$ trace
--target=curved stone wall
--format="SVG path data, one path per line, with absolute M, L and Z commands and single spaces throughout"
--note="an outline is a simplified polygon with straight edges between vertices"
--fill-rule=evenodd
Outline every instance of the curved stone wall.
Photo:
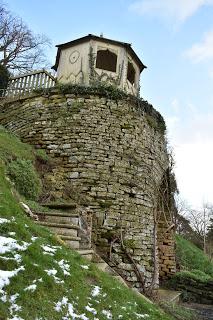
M 159 125 L 159 114 L 154 110 L 147 110 L 147 106 L 127 98 L 118 101 L 98 95 L 80 94 L 62 94 L 55 91 L 46 96 L 37 95 L 19 100 L 9 101 L 0 107 L 1 114 L 0 123 L 13 132 L 19 135 L 24 141 L 46 150 L 58 163 L 52 176 L 52 191 L 57 198 L 63 197 L 66 192 L 74 192 L 85 196 L 86 201 L 94 213 L 93 226 L 93 239 L 102 255 L 109 260 L 109 252 L 112 263 L 123 276 L 136 287 L 140 286 L 132 266 L 116 241 L 110 250 L 110 245 L 117 236 L 122 235 L 126 247 L 138 265 L 139 269 L 145 277 L 147 286 L 151 281 L 153 270 L 153 231 L 154 227 L 153 210 L 157 200 L 157 191 L 161 184 L 163 176 L 168 167 L 168 157 L 164 135 Z M 164 260 L 160 259 L 162 276 L 175 271 L 174 248 L 169 232 L 169 240 L 170 251 Z M 161 228 L 167 228 L 166 224 Z M 164 261 L 168 262 L 165 267 Z

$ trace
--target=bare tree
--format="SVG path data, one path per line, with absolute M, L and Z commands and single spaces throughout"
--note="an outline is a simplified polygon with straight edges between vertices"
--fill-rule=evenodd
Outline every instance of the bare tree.
M 6 67 L 9 71 L 14 72 L 19 72 L 28 71 L 38 67 L 46 62 L 46 59 L 43 51 L 44 47 L 50 45 L 50 41 L 46 36 L 42 35 L 35 35 L 26 25 L 21 18 L 14 16 L 0 3 L 0 64 Z
M 206 253 L 206 240 L 208 229 L 209 223 L 210 225 L 210 220 L 213 215 L 213 205 L 208 203 L 204 203 L 201 209 L 197 210 L 191 210 L 187 213 L 187 217 L 190 221 L 192 227 L 200 238 L 201 239 L 204 252 Z

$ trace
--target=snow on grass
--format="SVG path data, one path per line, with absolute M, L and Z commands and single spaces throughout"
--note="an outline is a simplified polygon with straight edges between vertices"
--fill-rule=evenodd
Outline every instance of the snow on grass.
M 30 285 L 23 290 L 25 291 L 29 291 L 34 292 L 36 290 L 37 286 L 36 284 L 31 284 L 33 285 Z
M 5 254 L 3 253 L 10 252 L 16 250 L 25 251 L 28 247 L 30 244 L 26 242 L 22 241 L 22 243 L 20 246 L 17 241 L 18 240 L 8 237 L 0 236 L 0 254 Z
M 67 309 L 67 313 L 66 314 L 63 318 L 63 320 L 78 319 L 84 320 L 88 320 L 90 319 L 86 317 L 85 314 L 79 314 L 81 315 L 76 314 L 74 310 L 73 303 L 68 302 L 68 298 L 67 297 L 63 297 L 62 300 L 55 303 L 55 307 L 54 309 L 58 312 L 64 311 L 65 307 Z
M 8 235 L 13 236 L 17 235 L 16 234 L 15 232 L 8 232 Z
M 54 280 L 57 284 L 64 283 L 64 280 L 59 279 L 61 278 L 56 277 L 57 271 L 56 269 L 50 269 L 48 270 L 44 270 L 48 275 L 53 277 Z
M 9 309 L 11 315 L 14 316 L 14 313 L 22 310 L 22 307 L 16 304 L 16 299 L 18 298 L 19 294 L 17 293 L 13 295 L 12 295 L 9 300 L 9 301 L 11 304 L 10 308 Z
M 61 249 L 61 246 L 55 246 L 45 245 L 41 245 L 41 249 L 42 248 L 44 252 L 43 253 L 47 255 L 54 256 L 54 255 L 58 249 Z
M 33 280 L 33 283 L 39 282 L 43 282 L 43 280 L 44 279 L 41 278 Z
M 81 269 L 82 268 L 86 270 L 90 269 L 89 268 L 89 266 L 87 265 L 81 265 Z
M 21 255 L 19 254 L 15 254 L 14 257 L 8 257 L 0 256 L 1 259 L 4 260 L 10 260 L 15 261 L 19 264 L 21 261 Z
M 4 218 L 0 218 L 0 224 L 9 223 L 11 221 L 9 220 Z
M 68 261 L 66 261 L 63 259 L 59 261 L 58 264 L 62 270 L 65 276 L 66 275 L 70 275 L 69 268 L 70 270 L 70 264 L 69 266 Z
M 12 316 L 14 317 L 9 319 L 9 317 L 7 320 L 24 320 L 24 319 L 16 315 L 14 316 Z
M 147 314 L 139 314 L 135 312 L 133 313 L 140 319 L 141 319 L 144 318 L 142 319 L 149 317 L 149 315 Z
M 62 307 L 67 305 L 68 303 L 68 298 L 67 297 L 63 297 L 61 301 L 59 301 L 56 303 L 55 304 L 55 309 L 58 313 L 59 312 L 62 310 Z
M 94 286 L 94 287 L 91 293 L 92 297 L 98 297 L 96 296 L 100 295 L 101 288 L 98 286 Z
M 57 249 L 52 247 L 48 245 L 41 245 L 41 247 L 42 247 L 44 251 L 48 252 L 55 253 Z
M 55 269 L 48 269 L 50 270 L 45 270 L 49 276 L 55 276 L 57 274 L 57 270 Z
M 84 308 L 89 312 L 90 312 L 95 315 L 97 314 L 97 311 L 93 308 L 89 306 L 91 305 L 88 305 Z
M 6 284 L 7 286 L 10 282 L 10 278 L 11 278 L 18 274 L 19 271 L 25 270 L 26 269 L 22 266 L 12 271 L 10 271 L 0 270 L 0 291 Z M 1 294 L 1 290 L 0 292 Z
M 107 319 L 112 319 L 112 315 L 110 311 L 108 310 L 102 310 L 102 314 L 106 316 Z

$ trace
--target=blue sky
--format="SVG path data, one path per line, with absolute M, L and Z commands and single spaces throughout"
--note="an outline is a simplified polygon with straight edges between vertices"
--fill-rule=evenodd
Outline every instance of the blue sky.
M 109 0 L 105 1 L 95 0 L 80 0 L 76 1 L 68 0 L 5 0 L 9 10 L 22 17 L 23 19 L 34 32 L 46 34 L 51 40 L 53 45 L 48 51 L 48 56 L 51 64 L 54 64 L 56 51 L 54 45 L 66 42 L 90 33 L 98 35 L 102 32 L 106 37 L 121 41 L 132 43 L 133 48 L 148 68 L 141 75 L 141 96 L 153 104 L 156 109 L 160 111 L 166 120 L 168 129 L 168 138 L 171 146 L 173 147 L 176 161 L 176 174 L 181 196 L 194 206 L 202 205 L 203 200 L 213 202 L 213 190 L 212 186 L 213 178 L 213 75 L 213 0 Z

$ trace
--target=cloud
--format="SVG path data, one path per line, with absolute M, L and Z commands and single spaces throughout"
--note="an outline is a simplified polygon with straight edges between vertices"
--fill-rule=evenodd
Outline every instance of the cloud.
M 156 16 L 165 19 L 170 19 L 173 21 L 174 19 L 179 22 L 184 22 L 188 18 L 196 13 L 201 7 L 213 5 L 213 0 L 139 0 L 130 5 L 130 10 L 134 11 L 141 15 L 145 15 L 149 14 L 151 16 Z
M 172 115 L 166 117 L 166 122 L 168 129 L 168 133 L 169 141 L 172 146 L 174 153 L 175 165 L 175 172 L 179 190 L 182 198 L 187 199 L 188 202 L 195 207 L 201 206 L 203 201 L 212 201 L 213 197 L 213 191 L 212 187 L 213 177 L 213 170 L 211 170 L 213 161 L 213 112 L 204 112 L 200 110 L 194 105 L 190 103 L 182 102 L 175 98 L 171 103 L 174 109 L 171 108 Z M 178 110 L 175 106 L 179 106 Z
M 185 199 L 196 208 L 202 205 L 203 201 L 212 202 L 213 196 L 212 182 L 213 180 L 213 172 L 211 169 L 213 161 L 213 145 L 212 141 L 207 143 L 183 143 L 175 147 L 174 149 L 176 165 L 175 172 L 178 185 L 181 195 Z
M 192 62 L 197 63 L 208 60 L 213 59 L 213 30 L 209 31 L 210 32 L 205 33 L 202 41 L 193 45 L 192 46 L 192 47 L 184 52 L 184 56 L 190 59 Z

